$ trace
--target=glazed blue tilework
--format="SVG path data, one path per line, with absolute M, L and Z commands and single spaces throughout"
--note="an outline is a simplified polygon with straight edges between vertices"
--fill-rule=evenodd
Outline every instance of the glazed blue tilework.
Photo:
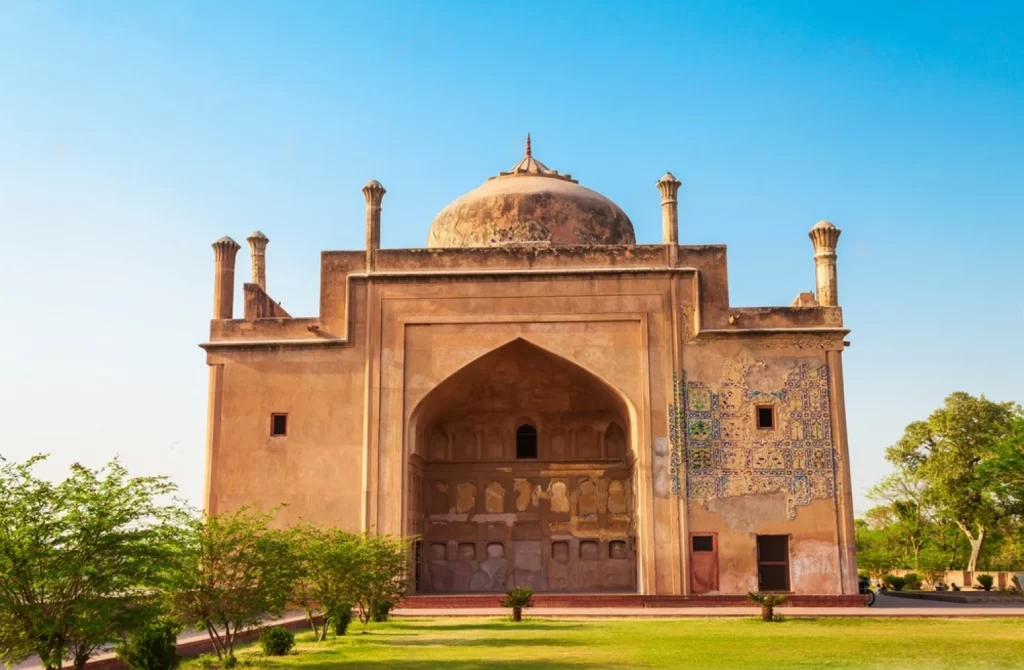
M 713 498 L 783 491 L 788 493 L 790 518 L 796 515 L 796 506 L 808 504 L 812 499 L 835 497 L 836 466 L 828 399 L 828 366 L 803 366 L 788 375 L 784 388 L 772 392 L 750 391 L 738 382 L 723 382 L 716 391 L 697 381 L 673 378 L 673 403 L 669 408 L 670 464 L 673 492 L 682 496 L 684 475 L 688 500 L 706 503 Z M 759 432 L 754 425 L 753 407 L 771 403 L 776 409 L 776 429 Z

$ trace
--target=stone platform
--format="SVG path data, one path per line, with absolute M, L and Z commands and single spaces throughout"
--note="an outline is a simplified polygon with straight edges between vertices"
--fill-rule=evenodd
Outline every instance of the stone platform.
M 645 595 L 631 593 L 611 594 L 607 593 L 589 594 L 538 593 L 533 596 L 535 608 L 562 608 L 567 609 L 590 608 L 701 608 L 750 607 L 751 603 L 745 595 L 699 595 L 695 596 Z M 437 610 L 460 609 L 500 609 L 501 593 L 475 594 L 419 594 L 408 596 L 401 601 L 400 608 L 409 610 L 426 609 Z M 825 608 L 858 608 L 866 606 L 866 597 L 859 595 L 787 595 L 787 604 L 796 607 Z

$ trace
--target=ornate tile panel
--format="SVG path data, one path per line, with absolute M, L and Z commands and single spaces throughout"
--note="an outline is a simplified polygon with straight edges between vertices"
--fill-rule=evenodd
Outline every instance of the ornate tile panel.
M 727 380 L 715 387 L 696 381 L 674 377 L 674 402 L 669 408 L 671 456 L 670 463 L 673 491 L 677 496 L 685 494 L 688 500 L 704 504 L 714 498 L 783 491 L 788 493 L 790 518 L 795 516 L 797 506 L 806 505 L 813 499 L 835 497 L 836 456 L 832 442 L 828 395 L 828 368 L 804 365 L 788 375 L 783 388 L 769 391 L 747 389 L 739 379 Z M 754 421 L 754 406 L 769 404 L 776 409 L 776 426 L 774 430 L 757 430 Z

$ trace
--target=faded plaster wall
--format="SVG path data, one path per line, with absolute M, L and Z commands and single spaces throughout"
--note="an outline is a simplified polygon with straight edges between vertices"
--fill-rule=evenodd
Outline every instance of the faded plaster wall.
M 216 513 L 250 503 L 265 508 L 284 502 L 283 524 L 301 519 L 353 529 L 424 533 L 457 505 L 459 485 L 472 484 L 477 490 L 472 516 L 437 531 L 447 561 L 469 561 L 450 575 L 451 585 L 485 570 L 496 588 L 501 560 L 507 585 L 516 542 L 541 542 L 525 554 L 519 573 L 538 572 L 551 588 L 592 588 L 589 539 L 571 530 L 574 517 L 554 519 L 549 497 L 522 511 L 515 507 L 517 478 L 545 491 L 564 479 L 568 500 L 588 476 L 599 490 L 614 480 L 628 482 L 629 559 L 611 557 L 619 522 L 598 512 L 595 565 L 635 565 L 633 588 L 644 593 L 687 593 L 690 533 L 718 534 L 720 592 L 745 593 L 756 578 L 756 534 L 790 534 L 792 587 L 798 593 L 838 593 L 842 577 L 853 584 L 852 537 L 852 511 L 838 501 L 846 446 L 841 406 L 793 405 L 823 383 L 820 376 L 841 381 L 842 317 L 839 307 L 735 308 L 729 305 L 725 247 L 679 247 L 677 267 L 670 267 L 666 246 L 475 249 L 379 250 L 374 274 L 365 275 L 365 251 L 323 253 L 321 268 L 321 307 L 319 316 L 213 320 L 206 350 L 211 367 L 207 467 L 207 507 Z M 570 390 L 576 372 L 594 380 L 612 402 L 565 417 L 561 408 L 533 409 L 547 466 L 532 473 L 507 464 L 516 414 L 511 408 L 444 414 L 445 403 L 432 404 L 430 393 L 477 361 L 517 340 L 564 362 Z M 776 404 L 779 421 L 773 438 L 752 431 L 752 405 L 762 402 Z M 554 562 L 554 523 L 570 523 L 566 563 Z M 426 502 L 436 482 L 449 486 L 448 512 L 430 511 Z M 288 412 L 289 436 L 270 438 L 270 413 Z M 496 481 L 504 490 L 500 512 L 487 511 L 487 487 Z M 549 525 L 537 538 L 517 529 L 519 521 Z M 610 450 L 607 432 L 613 423 L 622 427 L 623 440 Z M 519 405 L 529 390 L 517 389 L 511 394 Z M 825 383 L 825 402 L 837 392 Z M 599 573 L 619 585 L 626 578 Z M 543 406 L 559 395 L 539 395 Z M 497 393 L 485 384 L 473 393 Z
M 739 593 L 758 590 L 757 535 L 785 535 L 789 537 L 790 591 L 803 594 L 833 594 L 842 593 L 837 532 L 837 450 L 834 442 L 825 349 L 831 343 L 772 336 L 754 339 L 726 338 L 692 343 L 684 352 L 684 376 L 677 381 L 675 412 L 678 418 L 673 445 L 681 454 L 684 467 L 674 485 L 680 496 L 685 491 L 689 514 L 689 533 L 717 533 L 721 593 Z M 757 428 L 756 407 L 773 407 L 776 426 L 772 429 Z

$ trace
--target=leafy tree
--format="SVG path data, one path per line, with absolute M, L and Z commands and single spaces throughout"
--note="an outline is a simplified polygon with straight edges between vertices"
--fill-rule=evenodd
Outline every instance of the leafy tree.
M 160 502 L 176 489 L 165 477 L 131 477 L 117 459 L 97 471 L 75 463 L 68 478 L 57 485 L 37 478 L 32 470 L 45 456 L 36 456 L 23 463 L 6 462 L 0 470 L 0 656 L 16 663 L 35 653 L 47 669 L 60 668 L 64 659 L 72 659 L 79 669 L 96 650 L 120 639 L 124 633 L 147 622 L 156 613 L 153 592 L 164 579 L 161 569 L 173 551 L 185 518 L 182 508 Z
M 234 647 L 237 634 L 244 629 L 257 625 L 265 618 L 277 616 L 283 612 L 295 578 L 295 564 L 290 533 L 271 528 L 274 512 L 262 513 L 244 507 L 231 514 L 211 516 L 196 520 L 191 524 L 185 545 L 174 567 L 167 597 L 169 609 L 183 622 L 206 631 L 221 662 L 231 665 L 235 662 Z
M 1021 407 L 1013 403 L 997 403 L 962 392 L 956 392 L 947 397 L 944 406 L 932 413 L 926 421 L 918 421 L 908 425 L 901 440 L 887 450 L 887 459 L 922 480 L 926 486 L 925 500 L 934 507 L 939 515 L 954 522 L 970 542 L 971 552 L 967 569 L 976 570 L 980 554 L 989 530 L 1010 512 L 996 495 L 997 487 L 985 463 L 996 458 L 996 446 L 1008 438 Z
M 365 567 L 357 575 L 356 589 L 361 623 L 365 625 L 371 620 L 378 621 L 386 620 L 389 611 L 407 591 L 406 575 L 408 558 L 408 546 L 409 538 L 405 539 L 387 536 L 364 534 L 360 542 Z
M 981 466 L 983 476 L 988 476 L 995 485 L 994 491 L 997 498 L 1006 509 L 1019 516 L 1024 515 L 1024 416 L 1018 416 L 1005 436 L 994 445 L 994 457 Z
M 894 541 L 903 547 L 905 553 L 912 557 L 910 568 L 920 569 L 920 553 L 929 539 L 931 528 L 931 511 L 926 504 L 927 484 L 916 471 L 900 469 L 885 478 L 868 492 L 870 498 L 888 504 L 884 509 L 889 513 L 884 527 Z
M 363 571 L 371 569 L 369 555 L 363 551 L 364 546 L 361 537 L 338 529 L 321 530 L 311 526 L 296 528 L 296 559 L 299 563 L 298 576 L 293 586 L 292 601 L 303 607 L 316 638 L 321 641 L 326 638 L 329 625 L 334 624 L 336 631 L 343 633 L 351 616 L 351 610 L 359 598 L 360 577 Z M 322 628 L 318 628 L 315 617 L 322 613 L 324 617 Z

